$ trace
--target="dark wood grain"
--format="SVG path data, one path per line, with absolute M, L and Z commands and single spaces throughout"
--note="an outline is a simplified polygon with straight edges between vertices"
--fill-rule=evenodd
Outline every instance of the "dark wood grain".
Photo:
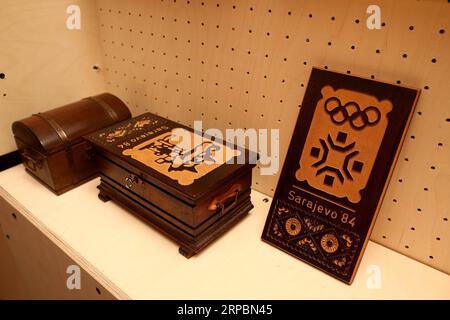
M 92 159 L 92 149 L 89 143 L 82 139 L 83 135 L 93 132 L 131 117 L 130 111 L 122 101 L 113 95 L 105 93 L 28 117 L 12 124 L 12 131 L 26 171 L 56 194 L 60 195 L 94 178 L 98 173 L 95 163 Z

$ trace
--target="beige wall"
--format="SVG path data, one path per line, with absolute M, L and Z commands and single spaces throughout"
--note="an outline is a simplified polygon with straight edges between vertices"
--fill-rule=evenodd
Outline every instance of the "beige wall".
M 94 1 L 86 0 L 0 0 L 0 72 L 6 75 L 5 79 L 0 79 L 0 155 L 14 150 L 15 146 L 10 127 L 12 122 L 38 112 L 62 105 L 105 90 L 103 74 L 99 71 L 92 70 L 93 65 L 101 65 L 102 58 L 99 43 L 97 15 Z M 81 9 L 81 30 L 67 30 L 66 25 L 66 19 L 70 16 L 65 12 L 70 4 L 78 4 Z

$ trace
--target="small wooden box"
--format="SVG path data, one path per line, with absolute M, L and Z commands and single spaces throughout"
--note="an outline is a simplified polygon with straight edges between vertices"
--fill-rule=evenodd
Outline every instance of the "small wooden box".
M 37 114 L 13 123 L 12 128 L 13 134 L 27 172 L 58 195 L 68 191 L 97 176 L 97 169 L 92 158 L 92 148 L 82 137 L 82 136 L 130 118 L 131 114 L 126 105 L 119 98 L 107 93 L 88 98 L 42 113 Z
M 113 199 L 180 244 L 180 253 L 189 258 L 201 250 L 233 226 L 253 208 L 250 199 L 253 164 L 248 160 L 255 155 L 245 149 L 227 145 L 207 138 L 187 127 L 152 114 L 148 113 L 84 137 L 96 148 L 96 160 L 101 176 L 100 192 L 99 196 L 104 202 Z M 238 164 L 237 158 L 244 156 L 243 164 Z

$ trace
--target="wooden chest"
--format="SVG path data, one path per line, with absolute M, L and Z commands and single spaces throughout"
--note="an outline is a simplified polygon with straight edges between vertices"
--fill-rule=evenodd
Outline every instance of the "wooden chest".
M 212 138 L 207 138 L 187 127 L 152 114 L 148 113 L 84 137 L 96 148 L 96 158 L 101 178 L 99 198 L 104 201 L 113 200 L 117 202 L 139 216 L 180 245 L 180 253 L 189 258 L 201 250 L 233 226 L 253 208 L 250 199 L 253 162 L 248 160 L 256 155 L 247 150 L 233 145 L 227 145 Z
M 68 191 L 91 179 L 97 175 L 97 169 L 92 158 L 92 148 L 82 137 L 82 136 L 130 118 L 131 114 L 126 105 L 119 98 L 107 93 L 99 95 L 70 104 L 14 122 L 12 126 L 13 134 L 27 172 L 58 195 Z

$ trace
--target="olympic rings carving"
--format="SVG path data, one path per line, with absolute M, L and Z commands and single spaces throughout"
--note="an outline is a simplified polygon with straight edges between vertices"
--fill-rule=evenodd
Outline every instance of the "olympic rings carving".
M 379 123 L 381 119 L 381 113 L 378 108 L 373 106 L 369 106 L 362 110 L 358 103 L 354 102 L 349 102 L 344 105 L 342 105 L 340 100 L 336 97 L 332 97 L 327 99 L 325 103 L 325 110 L 331 119 L 334 124 L 341 125 L 348 121 L 353 129 L 358 130 L 363 130 L 367 126 L 373 126 Z

